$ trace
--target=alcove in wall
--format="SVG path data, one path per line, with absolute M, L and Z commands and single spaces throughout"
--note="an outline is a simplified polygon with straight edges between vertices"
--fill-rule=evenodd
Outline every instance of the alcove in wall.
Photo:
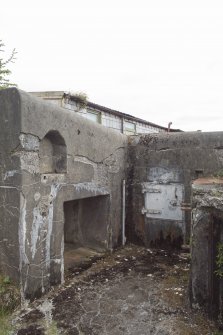
M 52 130 L 50 130 L 41 141 L 40 144 L 39 154 L 40 162 L 40 173 L 45 173 L 43 174 L 52 173 L 66 173 L 67 171 L 67 150 L 65 141 L 58 131 Z

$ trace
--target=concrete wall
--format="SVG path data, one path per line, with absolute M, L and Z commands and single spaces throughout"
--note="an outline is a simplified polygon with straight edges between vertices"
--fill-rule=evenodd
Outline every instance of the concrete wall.
M 192 200 L 192 223 L 191 246 L 191 269 L 190 294 L 192 306 L 195 308 L 202 308 L 207 312 L 211 318 L 222 320 L 223 314 L 223 286 L 222 277 L 223 271 L 222 264 L 223 230 L 223 179 L 203 178 L 195 181 L 192 186 L 193 191 Z
M 109 199 L 107 207 L 98 203 L 98 212 L 102 211 L 102 218 L 106 209 L 106 217 L 105 226 L 99 225 L 96 214 L 92 215 L 91 228 L 99 234 L 93 239 L 92 246 L 96 248 L 110 249 L 118 245 L 121 233 L 121 183 L 125 176 L 125 160 L 127 140 L 125 136 L 96 124 L 77 115 L 72 112 L 47 103 L 17 89 L 8 89 L 0 92 L 0 220 L 1 236 L 0 240 L 1 270 L 21 284 L 21 290 L 25 297 L 32 297 L 45 292 L 53 284 L 63 281 L 64 222 L 64 202 L 103 196 Z M 52 159 L 48 159 L 47 152 L 52 154 Z M 90 212 L 93 200 L 88 204 Z M 86 216 L 84 221 L 86 230 L 87 221 Z M 42 165 L 44 157 L 47 158 Z M 88 206 L 85 205 L 84 212 Z
M 0 90 L 0 270 L 2 273 L 6 273 L 17 281 L 19 280 L 19 269 L 21 265 L 19 255 L 20 254 L 19 241 L 22 237 L 20 232 L 22 232 L 21 222 L 22 218 L 22 213 L 19 209 L 23 207 L 23 195 L 21 187 L 22 179 L 20 158 L 15 154 L 20 144 L 20 131 L 21 127 L 20 108 L 20 103 L 17 91 L 13 90 L 7 90 L 3 92 Z
M 122 180 L 127 178 L 127 193 L 126 224 L 127 240 L 149 246 L 166 245 L 179 246 L 185 241 L 189 242 L 191 219 L 191 182 L 198 177 L 223 173 L 223 133 L 174 133 L 127 137 L 81 117 L 70 111 L 45 102 L 17 89 L 0 90 L 0 271 L 20 283 L 22 296 L 30 298 L 40 295 L 49 289 L 50 285 L 62 282 L 64 271 L 64 241 L 79 246 L 85 246 L 101 250 L 111 249 L 119 245 L 121 238 L 122 208 Z
M 132 137 L 130 142 L 128 156 L 129 161 L 128 168 L 128 188 L 127 231 L 127 236 L 129 240 L 144 244 L 148 246 L 165 245 L 174 245 L 178 246 L 184 242 L 189 242 L 191 219 L 191 213 L 189 209 L 191 201 L 191 181 L 201 176 L 208 176 L 219 172 L 223 167 L 223 132 L 209 133 L 194 132 L 192 133 L 180 133 L 158 134 Z

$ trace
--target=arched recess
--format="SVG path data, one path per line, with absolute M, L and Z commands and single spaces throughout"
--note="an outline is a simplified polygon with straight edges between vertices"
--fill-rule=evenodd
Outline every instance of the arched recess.
M 40 159 L 40 173 L 66 173 L 67 171 L 67 150 L 65 141 L 58 131 L 52 130 L 45 135 L 45 136 L 40 143 L 39 155 Z

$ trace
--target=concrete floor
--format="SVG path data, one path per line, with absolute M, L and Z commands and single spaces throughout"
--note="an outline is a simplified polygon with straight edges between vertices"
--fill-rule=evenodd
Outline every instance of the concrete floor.
M 191 311 L 188 304 L 188 285 L 189 263 L 186 255 L 166 252 L 162 250 L 151 250 L 134 246 L 129 246 L 103 258 L 97 261 L 94 260 L 92 266 L 80 273 L 73 272 L 72 276 L 67 279 L 66 285 L 51 292 L 46 296 L 30 305 L 29 308 L 17 313 L 14 320 L 14 325 L 17 330 L 14 334 L 21 335 L 41 335 L 45 334 L 84 335 L 201 335 L 212 335 L 216 329 L 199 311 Z
M 91 259 L 95 258 L 100 257 L 101 254 L 89 248 L 81 247 L 76 247 L 72 244 L 68 243 L 65 243 L 64 256 L 64 261 L 65 271 L 81 266 L 81 264 L 88 263 Z

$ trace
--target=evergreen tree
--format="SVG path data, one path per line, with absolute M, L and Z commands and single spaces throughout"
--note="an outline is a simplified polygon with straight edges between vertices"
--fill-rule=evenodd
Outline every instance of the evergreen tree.
M 10 82 L 10 81 L 8 78 L 8 77 L 11 73 L 11 72 L 8 68 L 8 66 L 9 64 L 14 62 L 16 53 L 16 51 L 14 48 L 13 50 L 8 58 L 4 60 L 5 59 L 1 57 L 1 53 L 4 53 L 4 44 L 1 39 L 0 42 L 0 90 L 3 89 L 13 86 L 16 86 L 16 84 Z

